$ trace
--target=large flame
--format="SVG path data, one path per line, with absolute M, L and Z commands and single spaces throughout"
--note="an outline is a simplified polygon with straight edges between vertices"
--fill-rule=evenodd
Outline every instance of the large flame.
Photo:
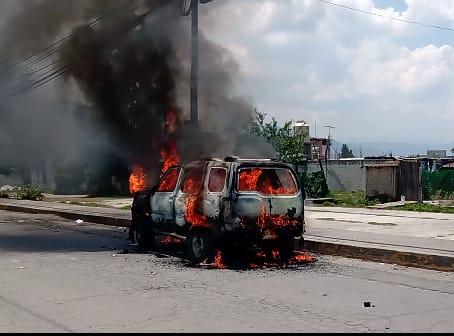
M 180 158 L 177 151 L 177 143 L 174 135 L 176 131 L 177 127 L 177 116 L 175 112 L 171 111 L 167 114 L 166 121 L 164 126 L 164 130 L 167 137 L 167 139 L 161 151 L 161 156 L 163 163 L 162 169 L 161 170 L 161 174 L 165 173 L 165 172 L 169 167 L 180 164 Z
M 187 222 L 194 226 L 199 226 L 208 227 L 208 223 L 206 217 L 201 212 L 199 208 L 201 197 L 199 196 L 200 188 L 199 184 L 193 179 L 187 178 L 184 182 L 183 189 L 188 195 L 187 203 L 186 208 L 186 218 Z
M 171 111 L 167 114 L 163 129 L 166 139 L 162 145 L 161 152 L 162 163 L 161 176 L 169 167 L 180 164 L 180 158 L 177 151 L 177 144 L 175 136 L 177 128 L 177 116 L 175 112 Z M 139 191 L 147 188 L 145 168 L 135 165 L 129 179 L 129 190 L 131 194 L 133 194 Z M 177 175 L 175 179 L 179 176 Z
M 257 191 L 264 194 L 269 195 L 295 194 L 297 192 L 297 188 L 292 177 L 290 171 L 285 172 L 289 175 L 282 177 L 289 185 L 276 188 L 273 184 L 273 182 L 268 176 L 265 169 L 253 168 L 255 169 L 244 169 L 240 171 L 239 178 L 239 187 L 238 185 L 240 191 Z
M 143 190 L 147 188 L 146 179 L 146 174 L 144 168 L 139 166 L 134 166 L 132 173 L 130 174 L 129 181 L 129 190 L 131 194 L 133 194 L 139 191 Z

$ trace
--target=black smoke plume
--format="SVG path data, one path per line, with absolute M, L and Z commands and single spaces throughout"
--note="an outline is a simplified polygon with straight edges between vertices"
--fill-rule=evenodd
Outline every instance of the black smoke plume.
M 43 106 L 44 97 L 53 97 L 44 104 L 51 111 L 41 115 L 34 111 L 35 117 L 45 124 L 46 136 L 58 129 L 64 134 L 57 139 L 53 136 L 43 143 L 40 158 L 62 159 L 73 146 L 81 165 L 92 166 L 92 176 L 117 176 L 122 183 L 126 181 L 131 168 L 137 164 L 154 173 L 153 180 L 159 175 L 161 151 L 167 145 L 169 135 L 165 124 L 170 111 L 176 114 L 177 132 L 178 147 L 184 161 L 200 156 L 246 155 L 257 157 L 273 155 L 271 148 L 251 139 L 246 130 L 254 109 L 248 100 L 233 94 L 235 79 L 239 72 L 238 65 L 226 50 L 210 41 L 200 32 L 199 41 L 200 63 L 199 86 L 199 107 L 200 123 L 198 128 L 188 127 L 190 93 L 190 57 L 191 53 L 190 20 L 181 15 L 182 0 L 119 1 L 115 0 L 29 0 L 14 2 L 6 1 L 0 5 L 9 15 L 3 23 L 2 30 L 7 32 L 0 41 L 3 51 L 0 57 L 10 63 L 63 39 L 60 43 L 35 64 L 25 63 L 28 67 L 26 74 L 46 66 L 46 60 L 53 84 L 39 87 L 44 94 L 37 98 L 35 90 L 28 98 L 16 98 L 15 103 L 0 104 L 2 125 L 7 125 L 9 147 L 13 157 L 20 146 L 23 154 L 31 150 L 31 143 L 36 141 L 35 132 L 23 134 L 21 146 L 14 145 L 20 136 L 17 131 L 17 115 L 11 118 L 11 110 L 17 110 L 17 99 L 23 104 L 22 117 L 26 117 L 39 104 Z M 4 78 L 11 80 L 10 68 L 6 65 Z

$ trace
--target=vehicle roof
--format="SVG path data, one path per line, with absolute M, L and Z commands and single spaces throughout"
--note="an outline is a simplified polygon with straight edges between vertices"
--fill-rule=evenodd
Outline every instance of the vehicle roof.
M 195 166 L 199 164 L 206 163 L 210 164 L 212 166 L 217 166 L 217 165 L 225 167 L 234 165 L 236 166 L 249 165 L 258 166 L 287 167 L 291 167 L 291 164 L 285 162 L 281 160 L 272 158 L 247 158 L 231 157 L 227 157 L 223 159 L 210 157 L 208 158 L 203 158 L 196 160 L 190 161 L 185 164 L 186 167 Z

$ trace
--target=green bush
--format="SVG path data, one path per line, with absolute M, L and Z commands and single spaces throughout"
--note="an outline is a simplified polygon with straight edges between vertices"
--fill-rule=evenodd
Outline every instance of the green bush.
M 334 203 L 338 206 L 345 207 L 364 207 L 377 204 L 381 202 L 377 199 L 368 199 L 363 191 L 336 191 L 329 193 L 329 197 L 334 199 Z
M 324 172 L 320 171 L 318 172 L 310 173 L 302 175 L 302 179 L 306 193 L 307 197 L 316 198 L 321 198 L 325 197 L 329 194 L 329 190 L 323 173 Z
M 18 199 L 23 200 L 43 200 L 44 196 L 42 188 L 40 187 L 30 185 L 26 185 L 24 186 L 16 187 L 9 193 L 9 197 Z

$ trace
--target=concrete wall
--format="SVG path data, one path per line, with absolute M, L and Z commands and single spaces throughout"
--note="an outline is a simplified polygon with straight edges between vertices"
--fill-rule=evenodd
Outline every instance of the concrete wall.
M 375 198 L 384 196 L 396 200 L 397 176 L 397 171 L 398 167 L 366 167 L 366 196 Z
M 326 162 L 322 162 L 324 171 L 327 172 L 327 182 L 329 190 L 334 191 L 366 191 L 366 170 L 363 165 L 363 160 L 353 159 L 351 160 L 330 160 Z M 309 173 L 320 171 L 320 167 L 318 161 L 309 161 L 307 171 Z

